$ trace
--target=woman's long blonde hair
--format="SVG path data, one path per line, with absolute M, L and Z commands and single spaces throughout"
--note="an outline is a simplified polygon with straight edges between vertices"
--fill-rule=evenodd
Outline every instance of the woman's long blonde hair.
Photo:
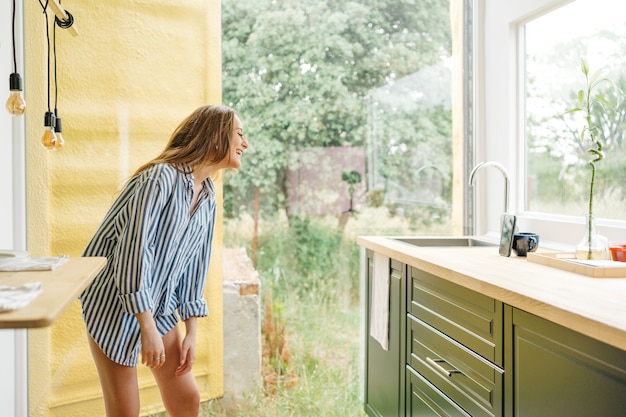
M 236 113 L 231 107 L 215 105 L 206 105 L 197 109 L 184 120 L 179 125 L 174 131 L 167 145 L 160 155 L 138 168 L 134 176 L 156 164 L 167 163 L 182 171 L 185 166 L 194 167 L 203 164 L 216 164 L 222 160 L 230 154 L 230 140 L 234 130 Z

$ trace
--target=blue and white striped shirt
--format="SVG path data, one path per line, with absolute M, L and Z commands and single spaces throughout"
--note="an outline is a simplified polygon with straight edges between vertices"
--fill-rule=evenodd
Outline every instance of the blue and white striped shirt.
M 210 178 L 204 181 L 194 212 L 190 216 L 194 179 L 189 167 L 182 173 L 168 164 L 160 164 L 151 167 L 130 180 L 121 191 L 82 255 L 107 257 L 107 265 L 80 295 L 87 330 L 106 355 L 117 363 L 128 366 L 136 366 L 141 348 L 139 323 L 133 314 L 151 310 L 159 332 L 163 335 L 173 328 L 179 320 L 209 315 L 203 295 L 211 250 L 216 210 L 214 185 Z

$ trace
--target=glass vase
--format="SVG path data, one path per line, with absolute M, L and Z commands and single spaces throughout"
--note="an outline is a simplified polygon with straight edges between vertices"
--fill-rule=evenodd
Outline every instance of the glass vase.
M 593 216 L 587 215 L 584 227 L 585 228 L 583 237 L 576 247 L 576 259 L 581 260 L 605 260 L 610 259 L 609 254 L 609 243 L 607 238 L 599 234 L 595 225 L 595 220 Z

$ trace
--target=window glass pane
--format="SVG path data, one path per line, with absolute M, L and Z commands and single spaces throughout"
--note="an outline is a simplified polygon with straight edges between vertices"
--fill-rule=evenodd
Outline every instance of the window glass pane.
M 623 91 L 626 83 L 626 8 L 622 3 L 611 0 L 577 0 L 525 24 L 526 112 L 527 169 L 526 211 L 582 216 L 588 211 L 592 167 L 588 163 L 595 158 L 589 153 L 590 145 L 589 139 L 581 140 L 581 132 L 586 123 L 583 112 L 565 113 L 570 109 L 578 107 L 577 91 L 586 88 L 586 80 L 581 68 L 581 58 L 587 62 L 590 76 L 601 69 L 601 78 L 608 77 Z M 626 178 L 624 145 L 625 107 L 621 105 L 613 112 L 601 112 L 598 105 L 591 113 L 591 120 L 599 126 L 598 134 L 603 147 L 604 159 L 596 163 L 593 211 L 596 217 L 626 220 L 624 208 Z M 619 96 L 609 83 L 602 82 L 591 93 L 601 95 L 614 104 Z
M 453 84 L 453 79 L 463 79 L 464 30 L 464 0 L 440 1 L 424 0 L 348 1 L 342 0 L 290 1 L 260 0 L 241 2 L 223 0 L 223 103 L 233 106 L 242 116 L 250 145 L 238 175 L 225 177 L 225 213 L 228 218 L 251 214 L 258 206 L 260 222 L 278 216 L 323 219 L 347 217 L 348 226 L 357 224 L 366 225 L 362 233 L 381 234 L 398 233 L 451 234 L 453 168 L 452 157 L 454 104 L 461 115 L 456 123 L 463 125 L 463 103 L 455 100 L 463 100 L 463 82 Z M 457 140 L 463 141 L 463 126 L 458 129 Z
M 282 405 L 294 415 L 361 416 L 363 407 L 354 370 L 359 361 L 360 326 L 361 267 L 356 235 L 452 234 L 452 186 L 455 174 L 452 151 L 455 141 L 463 142 L 464 128 L 464 21 L 465 0 L 222 0 L 223 100 L 240 114 L 249 143 L 238 174 L 224 176 L 224 254 L 234 248 L 245 247 L 263 284 L 264 308 L 263 369 L 303 370 L 299 384 L 314 387 L 321 381 L 333 380 L 342 395 L 319 397 Z M 279 355 L 272 345 L 284 322 L 292 355 Z M 237 271 L 230 259 L 224 258 L 225 267 Z M 269 415 L 276 414 L 276 401 L 271 401 Z M 327 352 L 336 352 L 341 345 L 342 357 Z

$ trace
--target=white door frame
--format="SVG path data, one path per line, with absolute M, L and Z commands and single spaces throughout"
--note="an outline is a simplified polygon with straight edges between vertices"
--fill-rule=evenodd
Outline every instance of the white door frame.
M 24 117 L 15 117 L 8 114 L 2 105 L 0 119 L 0 145 L 5 151 L 0 154 L 0 165 L 3 169 L 0 184 L 0 249 L 26 250 L 26 199 L 25 148 L 25 126 Z M 3 416 L 28 417 L 28 335 L 25 329 L 2 329 L 0 333 L 0 400 Z M 13 0 L 0 2 L 0 88 L 0 99 L 3 105 L 8 95 L 8 78 L 13 69 L 12 12 Z M 23 0 L 16 0 L 15 38 L 18 72 L 24 77 Z

